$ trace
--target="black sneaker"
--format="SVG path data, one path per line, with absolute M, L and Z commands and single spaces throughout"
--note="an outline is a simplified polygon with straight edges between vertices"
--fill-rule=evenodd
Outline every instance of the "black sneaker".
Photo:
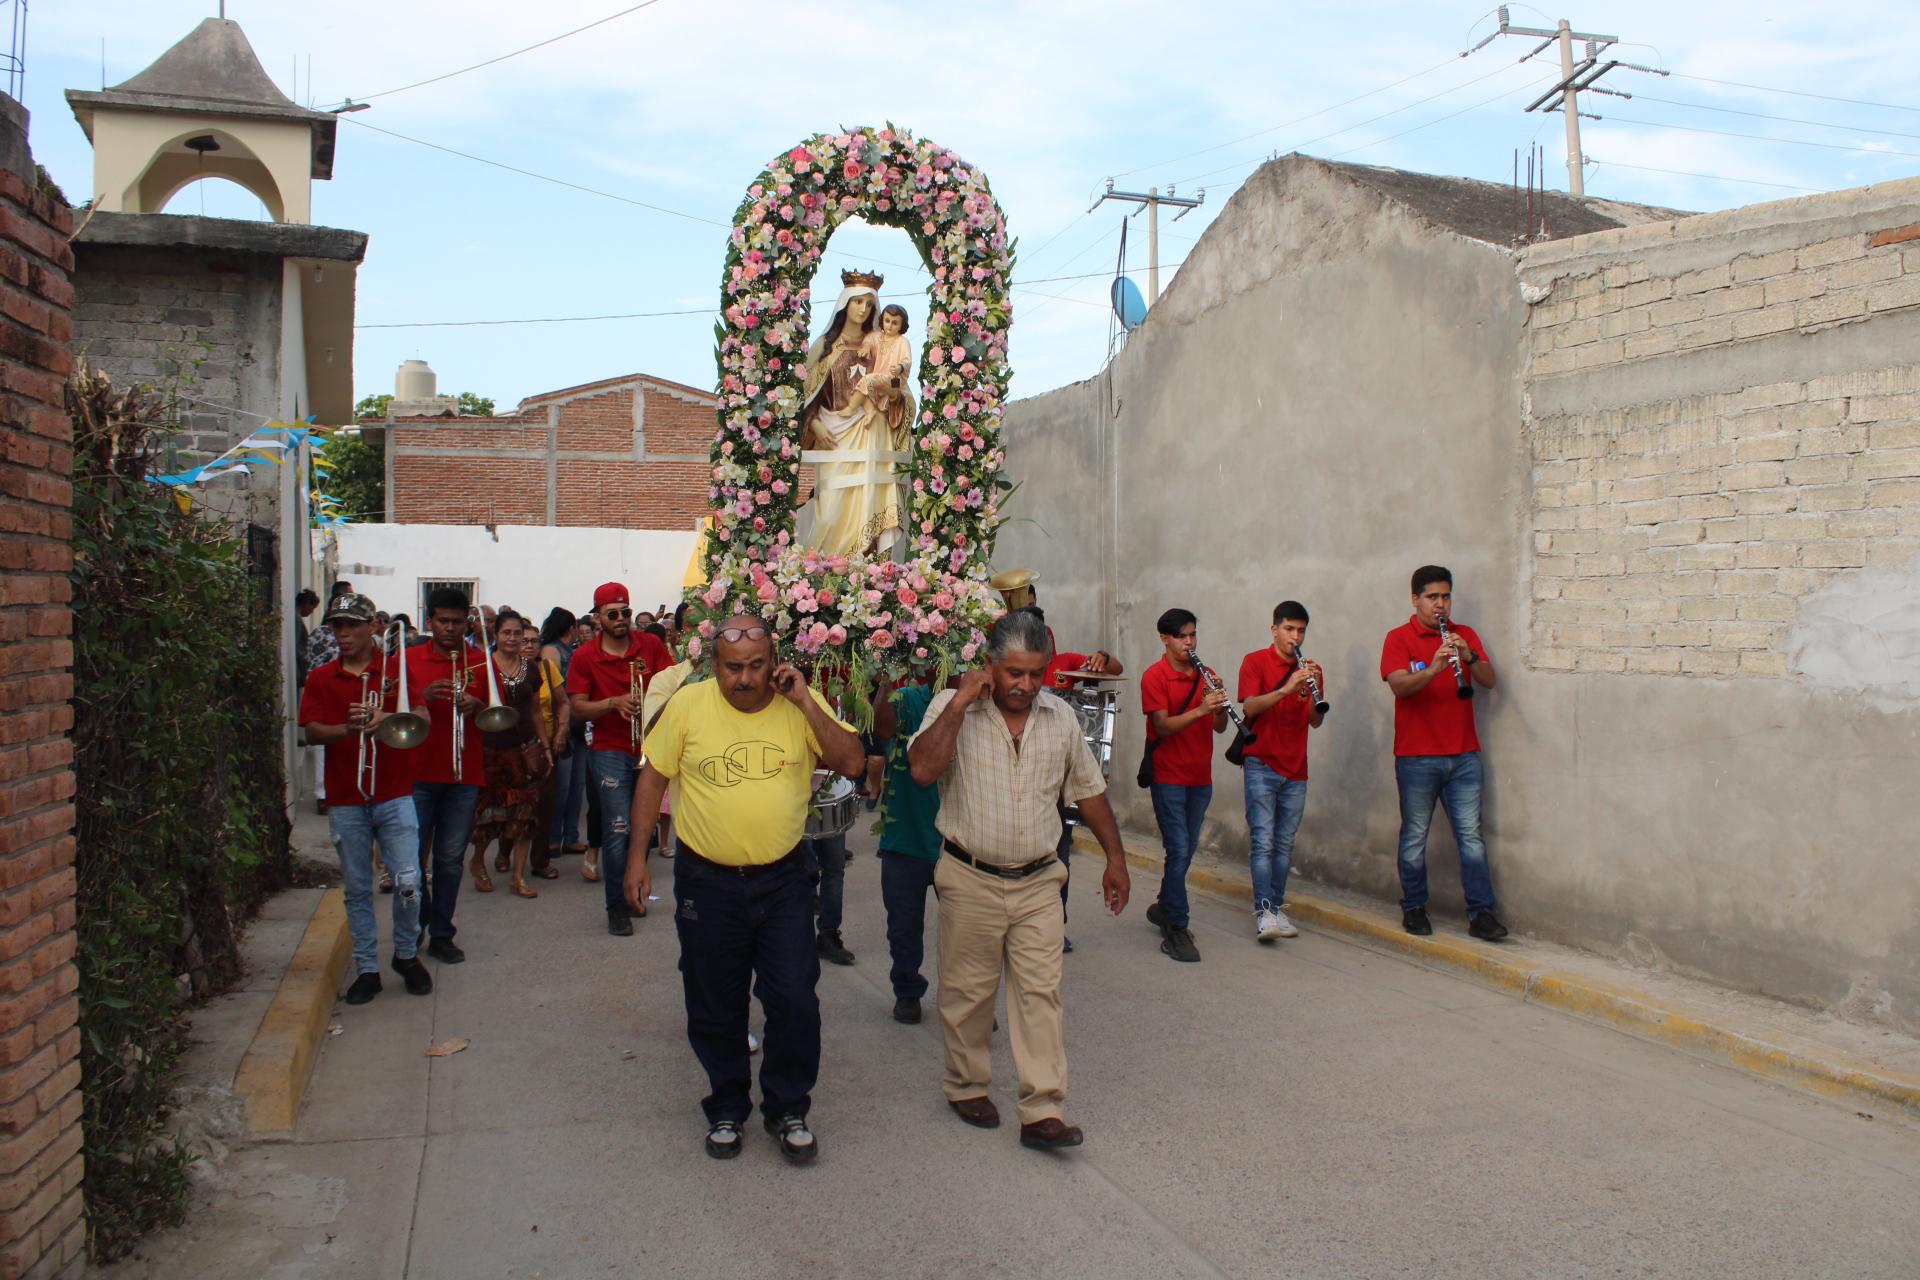
M 1422 906 L 1403 911 L 1403 927 L 1406 932 L 1415 936 L 1430 936 L 1433 931 L 1427 912 Z
M 1167 927 L 1167 917 L 1164 907 L 1156 901 L 1147 907 L 1145 915 L 1147 921 L 1150 925 L 1165 931 Z
M 404 958 L 396 957 L 391 961 L 391 968 L 402 976 L 407 990 L 412 995 L 423 996 L 431 993 L 433 989 L 432 977 L 426 967 L 416 956 Z
M 902 997 L 897 999 L 893 1007 L 892 1016 L 895 1021 L 904 1024 L 919 1024 L 922 1019 L 921 1001 L 917 998 Z
M 622 910 L 609 910 L 607 914 L 607 928 L 610 935 L 618 937 L 628 937 L 633 935 L 634 930 L 630 914 Z
M 427 954 L 444 963 L 451 964 L 463 963 L 466 957 L 463 950 L 450 938 L 433 938 L 428 942 L 426 950 Z
M 1162 952 L 1177 961 L 1186 962 L 1198 962 L 1201 958 L 1191 930 L 1185 927 L 1167 927 L 1161 947 Z
M 719 1121 L 712 1124 L 705 1138 L 705 1150 L 710 1157 L 717 1159 L 731 1159 L 737 1157 L 742 1149 L 740 1125 L 734 1121 Z
M 1471 918 L 1469 928 L 1470 935 L 1478 939 L 1490 941 L 1499 941 L 1509 936 L 1509 929 L 1497 919 L 1491 910 L 1484 910 L 1474 914 Z
M 777 1118 L 768 1115 L 764 1120 L 764 1126 L 767 1132 L 778 1139 L 782 1152 L 790 1161 L 797 1163 L 811 1162 L 818 1154 L 817 1140 L 810 1130 L 804 1117 L 793 1115 Z
M 378 973 L 365 972 L 359 974 L 344 995 L 344 1002 L 349 1005 L 363 1005 L 372 1001 L 382 991 L 382 981 Z
M 838 931 L 829 933 L 823 932 L 818 934 L 816 940 L 816 949 L 821 959 L 837 965 L 845 966 L 855 964 L 855 956 L 845 946 Z

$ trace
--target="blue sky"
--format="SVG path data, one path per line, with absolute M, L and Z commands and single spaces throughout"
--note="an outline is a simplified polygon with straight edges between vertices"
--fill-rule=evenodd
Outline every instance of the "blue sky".
M 1207 188 L 1204 207 L 1162 231 L 1163 282 L 1248 173 L 1275 150 L 1506 182 L 1515 148 L 1544 143 L 1552 186 L 1565 188 L 1561 117 L 1522 113 L 1558 64 L 1516 61 L 1533 43 L 1509 36 L 1463 60 L 1456 56 L 1495 25 L 1477 5 L 982 0 L 961 5 L 803 0 L 660 0 L 645 9 L 534 52 L 428 86 L 383 96 L 342 124 L 333 181 L 315 184 L 315 221 L 372 234 L 357 304 L 361 325 L 673 312 L 689 314 L 571 323 L 360 329 L 355 354 L 358 392 L 390 391 L 396 365 L 418 355 L 436 367 L 442 391 L 473 390 L 508 406 L 539 391 L 640 371 L 706 387 L 713 383 L 712 324 L 727 225 L 745 186 L 770 158 L 816 130 L 888 120 L 959 151 L 988 174 L 1020 243 L 1012 350 L 1017 398 L 1090 376 L 1103 364 L 1122 205 L 1085 212 L 1109 175 L 1123 188 Z M 1564 14 L 1580 29 L 1620 36 L 1618 56 L 1682 73 L 1666 79 L 1617 70 L 1604 82 L 1636 97 L 1586 99 L 1587 194 L 1705 211 L 1920 173 L 1920 92 L 1913 87 L 1920 5 L 1869 0 L 1846 4 L 1589 2 Z M 330 0 L 230 0 L 229 9 L 284 92 L 322 108 L 381 93 L 527 45 L 623 9 L 630 0 Z M 73 0 L 32 7 L 26 89 L 36 154 L 76 202 L 89 195 L 92 155 L 60 92 L 102 84 L 123 81 L 216 9 L 208 0 Z M 873 266 L 919 321 L 921 276 L 904 234 L 851 224 L 836 236 L 829 267 Z M 170 211 L 259 217 L 257 201 L 216 181 L 183 190 Z M 608 193 L 589 195 L 372 131 L 379 128 Z M 1515 25 L 1553 26 L 1542 9 L 1513 5 Z M 1144 284 L 1145 236 L 1136 223 L 1130 256 Z

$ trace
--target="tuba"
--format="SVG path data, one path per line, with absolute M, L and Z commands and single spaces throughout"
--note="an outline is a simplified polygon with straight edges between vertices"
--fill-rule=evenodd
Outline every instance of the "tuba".
M 993 575 L 989 580 L 989 587 L 1001 594 L 1009 612 L 1031 606 L 1034 598 L 1033 585 L 1039 575 L 1034 569 L 1021 568 L 1007 570 Z

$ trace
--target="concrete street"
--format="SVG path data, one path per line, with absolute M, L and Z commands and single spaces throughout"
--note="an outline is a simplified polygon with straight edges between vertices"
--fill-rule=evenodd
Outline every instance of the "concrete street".
M 432 998 L 407 997 L 394 974 L 373 1005 L 340 1011 L 308 1094 L 297 1142 L 238 1149 L 214 1180 L 230 1190 L 122 1275 L 441 1278 L 647 1276 L 1888 1276 L 1920 1274 L 1920 1128 L 1790 1092 L 1322 933 L 1263 948 L 1236 904 L 1196 899 L 1201 965 L 1171 963 L 1140 915 L 1153 886 L 1136 877 L 1134 903 L 1119 921 L 1099 917 L 1092 859 L 1078 858 L 1066 993 L 1071 1119 L 1087 1128 L 1088 1145 L 1063 1157 L 1020 1149 L 1012 1114 L 1012 1065 L 1002 1043 L 995 1086 L 1007 1124 L 991 1133 L 964 1127 L 943 1105 L 938 1021 L 892 1023 L 877 867 L 863 817 L 849 874 L 847 939 L 859 964 L 823 973 L 826 1056 L 813 1114 L 823 1153 L 815 1168 L 790 1168 L 755 1124 L 739 1161 L 716 1163 L 701 1152 L 703 1078 L 685 1042 L 673 927 L 664 901 L 627 941 L 605 935 L 598 886 L 583 884 L 570 857 L 536 903 L 464 890 L 459 913 L 467 964 L 437 967 Z M 422 1051 L 453 1036 L 472 1047 L 442 1060 Z

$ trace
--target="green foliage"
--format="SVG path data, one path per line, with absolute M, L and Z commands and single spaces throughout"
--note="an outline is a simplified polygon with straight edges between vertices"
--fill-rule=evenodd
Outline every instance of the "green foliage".
M 78 950 L 86 1201 L 92 1256 L 99 1262 L 123 1256 L 143 1232 L 180 1221 L 187 1207 L 189 1154 L 168 1134 L 165 1121 L 190 998 L 222 990 L 239 975 L 238 930 L 268 892 L 287 882 L 290 860 L 279 733 L 278 614 L 250 563 L 241 529 L 186 513 L 171 490 L 143 478 L 170 434 L 166 398 L 144 389 L 125 393 L 83 368 L 67 390 L 74 431 L 73 487 Z
M 340 510 L 350 519 L 358 521 L 383 521 L 386 505 L 384 431 L 371 434 L 333 434 L 327 441 L 324 451 L 328 472 L 322 487 L 338 501 Z
M 366 395 L 355 406 L 353 415 L 356 420 L 373 419 L 385 420 L 390 405 L 395 397 L 391 393 Z
M 458 394 L 457 412 L 463 416 L 493 416 L 495 412 L 495 402 L 493 398 L 479 396 L 474 393 L 463 391 Z

